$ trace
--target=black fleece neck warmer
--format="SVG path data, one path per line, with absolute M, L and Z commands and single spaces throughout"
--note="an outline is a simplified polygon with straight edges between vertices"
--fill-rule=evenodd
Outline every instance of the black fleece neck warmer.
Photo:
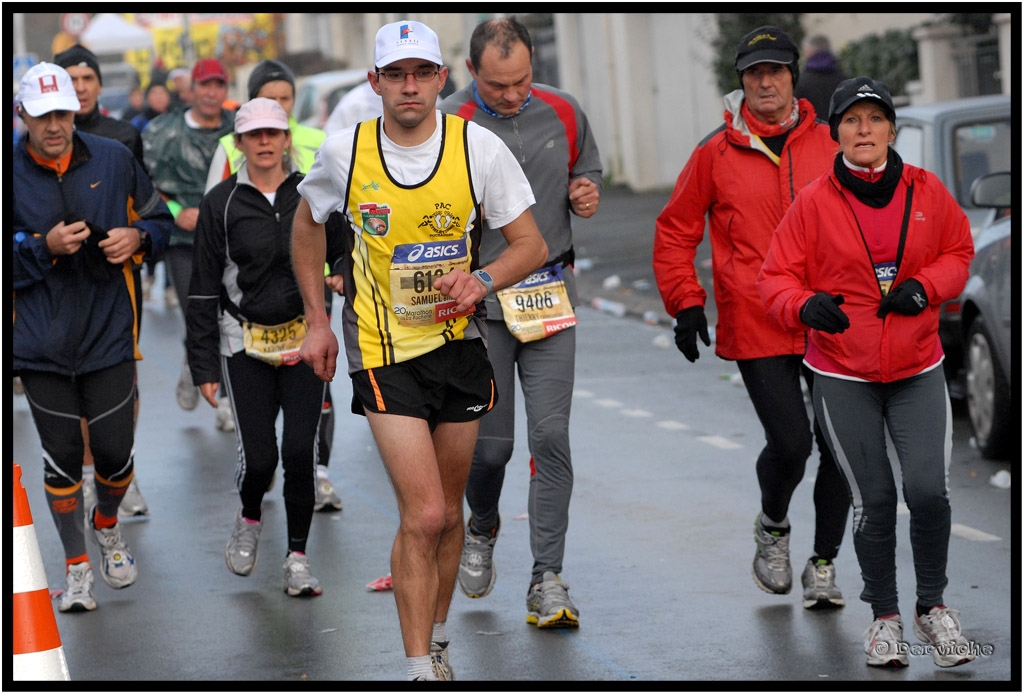
M 841 152 L 836 155 L 834 162 L 834 171 L 840 183 L 846 188 L 850 190 L 859 201 L 873 208 L 882 208 L 889 204 L 894 194 L 901 177 L 903 168 L 903 162 L 896 150 L 890 147 L 888 151 L 886 167 L 880 180 L 873 182 L 866 181 L 859 177 L 846 166 Z

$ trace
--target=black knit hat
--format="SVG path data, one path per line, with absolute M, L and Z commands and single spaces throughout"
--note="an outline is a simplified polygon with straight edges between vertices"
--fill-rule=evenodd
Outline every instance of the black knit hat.
M 295 87 L 295 80 L 294 75 L 288 67 L 279 61 L 269 59 L 261 62 L 253 69 L 248 80 L 249 100 L 257 97 L 259 91 L 264 84 L 274 81 L 285 81 Z
M 838 142 L 838 127 L 843 114 L 858 101 L 864 99 L 871 99 L 882 108 L 890 122 L 895 123 L 896 119 L 894 105 L 887 86 L 881 82 L 865 76 L 860 76 L 845 80 L 837 86 L 830 99 L 828 119 L 832 139 Z
M 97 57 L 92 51 L 80 44 L 76 44 L 54 56 L 53 63 L 65 69 L 71 66 L 85 66 L 93 69 L 97 76 L 100 85 L 102 86 L 102 77 Z

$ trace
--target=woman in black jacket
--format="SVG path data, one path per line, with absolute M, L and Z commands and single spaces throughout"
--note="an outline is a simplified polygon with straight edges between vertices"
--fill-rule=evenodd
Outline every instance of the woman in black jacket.
M 235 120 L 236 145 L 246 158 L 240 170 L 211 189 L 202 200 L 196 235 L 186 323 L 188 361 L 194 382 L 210 405 L 217 407 L 218 383 L 223 383 L 231 402 L 239 445 L 236 478 L 242 505 L 235 515 L 234 529 L 224 553 L 229 570 L 247 577 L 257 563 L 257 544 L 262 526 L 261 505 L 278 463 L 276 419 L 282 411 L 284 420 L 280 455 L 284 471 L 283 493 L 287 517 L 288 553 L 284 563 L 284 589 L 290 596 L 316 596 L 323 590 L 310 570 L 305 548 L 314 509 L 317 436 L 325 385 L 297 355 L 305 332 L 302 300 L 291 267 L 291 222 L 300 197 L 296 189 L 302 177 L 287 154 L 291 143 L 287 114 L 276 101 L 258 97 L 241 106 Z

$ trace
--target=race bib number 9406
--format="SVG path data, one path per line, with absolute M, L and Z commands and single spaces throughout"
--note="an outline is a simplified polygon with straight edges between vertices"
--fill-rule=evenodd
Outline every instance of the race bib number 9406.
M 521 342 L 529 342 L 542 339 L 576 325 L 577 321 L 565 288 L 561 262 L 539 269 L 520 282 L 497 292 L 506 325 L 511 333 Z

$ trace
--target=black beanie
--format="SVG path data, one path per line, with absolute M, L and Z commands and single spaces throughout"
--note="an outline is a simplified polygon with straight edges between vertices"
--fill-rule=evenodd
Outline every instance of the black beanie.
M 256 98 L 259 91 L 264 84 L 274 81 L 285 81 L 295 87 L 295 79 L 291 70 L 285 65 L 278 61 L 269 59 L 261 62 L 253 69 L 248 80 L 249 100 Z
M 102 77 L 97 57 L 94 53 L 85 47 L 79 44 L 75 44 L 69 48 L 55 55 L 53 60 L 54 64 L 66 69 L 67 67 L 84 65 L 91 68 L 95 71 L 100 85 L 102 86 Z

